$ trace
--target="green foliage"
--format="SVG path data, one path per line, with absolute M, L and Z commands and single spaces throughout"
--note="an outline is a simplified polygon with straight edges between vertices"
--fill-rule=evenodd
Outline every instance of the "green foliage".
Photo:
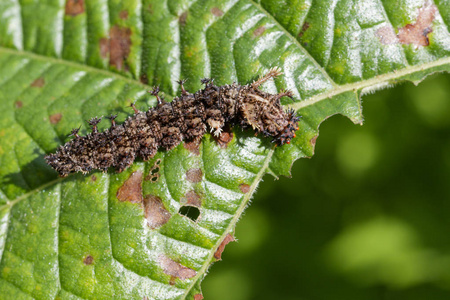
M 10 0 L 0 3 L 0 214 L 0 290 L 11 297 L 23 299 L 82 298 L 191 299 L 200 292 L 200 283 L 211 263 L 215 261 L 215 252 L 227 235 L 233 233 L 235 225 L 264 174 L 289 175 L 293 160 L 313 154 L 319 124 L 330 115 L 343 114 L 356 123 L 362 123 L 360 97 L 362 93 L 402 80 L 419 81 L 430 73 L 450 70 L 450 37 L 445 24 L 449 22 L 444 1 L 437 8 L 429 25 L 433 32 L 426 31 L 430 42 L 427 46 L 405 45 L 393 34 L 387 43 L 379 30 L 397 29 L 418 18 L 418 12 L 429 11 L 430 6 L 419 1 L 412 8 L 411 1 L 395 5 L 364 1 L 359 6 L 345 0 L 332 5 L 327 1 L 306 2 L 286 1 L 103 1 L 67 1 L 66 6 L 49 1 L 19 3 Z M 295 102 L 284 102 L 302 116 L 298 137 L 289 145 L 274 149 L 266 139 L 252 136 L 251 132 L 234 132 L 234 138 L 224 150 L 207 134 L 197 152 L 182 144 L 169 152 L 161 152 L 149 162 L 138 162 L 121 174 L 94 173 L 89 176 L 75 175 L 62 180 L 44 163 L 43 156 L 68 140 L 67 133 L 91 117 L 118 112 L 120 122 L 131 112 L 125 108 L 133 100 L 142 110 L 156 103 L 146 92 L 150 85 L 160 85 L 167 98 L 175 97 L 179 89 L 175 82 L 179 77 L 189 79 L 187 86 L 190 91 L 200 88 L 200 77 L 214 77 L 217 84 L 236 82 L 247 83 L 273 66 L 283 67 L 284 75 L 263 87 L 269 91 L 291 88 L 295 95 Z M 139 203 L 126 202 L 117 192 L 131 176 L 138 176 L 143 188 L 130 194 Z M 196 222 L 177 212 L 194 197 L 201 202 L 200 217 Z M 157 182 L 145 179 L 154 169 L 159 160 Z M 200 180 L 189 180 L 188 172 L 201 169 Z M 155 216 L 168 215 L 169 219 L 152 227 Z M 161 199 L 162 207 L 153 199 Z M 365 11 L 375 9 L 370 16 Z M 104 121 L 100 129 L 108 127 Z

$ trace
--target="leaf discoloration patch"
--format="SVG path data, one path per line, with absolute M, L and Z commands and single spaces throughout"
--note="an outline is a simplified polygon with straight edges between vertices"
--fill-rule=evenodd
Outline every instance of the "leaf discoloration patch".
M 124 10 L 122 10 L 119 14 L 119 19 L 120 17 L 123 21 L 124 20 L 128 19 L 129 13 L 128 15 L 128 11 Z
M 241 191 L 241 192 L 245 194 L 249 192 L 250 190 L 250 185 L 246 184 L 241 184 L 240 183 L 239 188 Z
M 89 265 L 93 264 L 94 260 L 94 259 L 91 255 L 87 255 L 83 260 L 83 262 L 85 265 Z
M 142 186 L 141 186 L 143 174 L 142 171 L 135 171 L 130 176 L 123 184 L 118 190 L 116 195 L 119 200 L 124 202 L 125 201 L 133 203 L 142 203 Z
M 197 183 L 201 182 L 203 177 L 203 173 L 201 169 L 197 168 L 195 169 L 190 169 L 187 171 L 186 172 L 186 178 L 189 182 L 193 183 Z
M 213 15 L 217 17 L 221 17 L 224 13 L 221 9 L 217 7 L 213 7 L 211 10 L 211 12 Z
M 196 140 L 192 141 L 183 143 L 184 148 L 188 150 L 192 153 L 197 156 L 200 155 L 200 146 L 201 140 Z
M 147 74 L 141 74 L 140 79 L 139 77 L 140 82 L 144 84 L 148 84 L 149 82 Z
M 41 77 L 38 78 L 31 83 L 31 87 L 35 87 L 40 88 L 44 86 L 45 84 L 45 79 Z
M 186 11 L 182 13 L 179 17 L 179 24 L 183 26 L 187 23 L 186 22 L 188 16 L 188 12 Z
M 315 147 L 317 141 L 318 135 L 317 135 L 313 137 L 310 141 L 311 146 L 314 147 Z
M 173 277 L 179 278 L 180 280 L 184 280 L 195 277 L 197 273 L 195 270 L 184 266 L 177 262 L 176 262 L 165 255 L 160 255 L 159 258 L 159 262 L 160 266 L 163 270 L 164 273 Z
M 72 17 L 76 16 L 85 12 L 84 1 L 85 0 L 68 0 L 66 1 L 65 10 L 65 15 L 68 16 L 72 16 Z
M 428 34 L 432 32 L 431 26 L 437 12 L 437 8 L 433 3 L 432 5 L 428 0 L 420 10 L 416 22 L 413 24 L 408 24 L 402 28 L 399 29 L 398 37 L 400 43 L 405 44 L 412 44 L 417 47 L 422 46 L 429 46 L 429 41 Z
M 234 136 L 232 131 L 230 127 L 228 126 L 226 126 L 223 131 L 222 131 L 218 137 L 214 136 L 213 137 L 216 142 L 220 148 L 225 149 L 229 146 L 228 145 L 232 140 Z
M 155 229 L 163 225 L 168 222 L 171 217 L 171 213 L 167 211 L 161 199 L 154 195 L 146 195 L 144 199 L 144 211 L 145 217 L 147 221 L 147 225 L 152 229 Z
M 303 24 L 301 29 L 298 35 L 298 37 L 302 37 L 306 31 L 310 28 L 310 23 L 306 22 L 303 23 L 305 24 Z
M 130 53 L 131 43 L 132 45 L 131 38 L 132 32 L 130 28 L 125 27 L 121 27 L 115 24 L 110 30 L 109 48 L 110 58 L 110 65 L 115 67 L 119 70 L 124 70 L 125 62 L 127 58 Z
M 49 118 L 50 123 L 52 124 L 56 124 L 60 122 L 62 118 L 62 114 L 60 113 L 54 113 L 56 114 L 52 114 Z
M 225 248 L 225 246 L 229 243 L 236 240 L 234 238 L 231 234 L 227 234 L 226 236 L 219 246 L 214 254 L 214 258 L 218 260 L 221 260 L 221 256 Z
M 389 25 L 387 25 L 382 27 L 378 28 L 375 34 L 383 45 L 388 45 L 397 44 L 398 42 L 398 38 L 394 31 L 393 27 Z
M 103 59 L 104 57 L 104 59 L 108 57 L 109 49 L 109 39 L 105 38 L 101 38 L 99 41 L 100 54 Z
M 201 201 L 201 197 L 193 190 L 190 191 L 185 194 L 186 201 L 185 205 L 195 206 L 196 207 L 201 207 L 202 203 Z
M 265 26 L 261 26 L 259 27 L 253 31 L 253 35 L 256 37 L 260 36 L 261 35 L 265 32 L 266 29 Z

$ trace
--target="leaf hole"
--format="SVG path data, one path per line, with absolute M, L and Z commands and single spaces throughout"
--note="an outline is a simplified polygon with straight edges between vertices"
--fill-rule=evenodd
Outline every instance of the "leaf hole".
M 154 175 L 158 173 L 160 169 L 159 167 L 154 167 L 150 170 L 150 174 L 148 175 Z
M 151 181 L 151 183 L 154 183 L 158 181 L 159 177 L 160 166 L 159 166 L 161 162 L 161 159 L 157 159 L 154 164 L 152 168 L 150 170 L 148 174 L 145 178 L 146 181 Z
M 179 210 L 179 214 L 188 218 L 195 222 L 197 221 L 200 215 L 200 211 L 197 207 L 191 206 L 181 206 Z

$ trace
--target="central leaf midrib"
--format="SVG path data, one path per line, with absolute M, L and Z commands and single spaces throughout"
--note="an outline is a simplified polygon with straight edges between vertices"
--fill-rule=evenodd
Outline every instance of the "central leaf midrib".
M 422 71 L 441 66 L 450 65 L 450 56 L 427 63 L 411 66 L 373 77 L 372 78 L 356 82 L 338 86 L 337 88 L 331 89 L 324 93 L 316 95 L 297 103 L 285 106 L 297 111 L 303 108 L 314 104 L 326 99 L 351 91 L 358 91 L 370 87 L 386 83 L 387 84 L 391 83 L 390 81 Z M 435 72 L 443 72 L 439 70 Z

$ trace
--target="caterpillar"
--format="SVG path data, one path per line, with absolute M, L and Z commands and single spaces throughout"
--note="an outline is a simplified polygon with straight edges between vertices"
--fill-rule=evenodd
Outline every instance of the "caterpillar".
M 56 152 L 45 156 L 45 161 L 63 177 L 75 172 L 81 172 L 85 174 L 95 169 L 106 172 L 109 167 L 114 167 L 117 172 L 121 172 L 131 165 L 138 156 L 146 161 L 154 157 L 160 147 L 168 151 L 183 141 L 199 142 L 208 129 L 216 136 L 220 135 L 225 125 L 233 126 L 238 125 L 244 128 L 251 127 L 257 133 L 272 137 L 272 141 L 278 145 L 289 144 L 295 133 L 299 128 L 298 124 L 299 118 L 293 110 L 284 111 L 279 100 L 284 96 L 293 97 L 292 92 L 287 90 L 276 94 L 266 93 L 259 89 L 260 85 L 266 81 L 282 74 L 279 68 L 272 68 L 264 76 L 250 84 L 242 85 L 234 83 L 230 85 L 218 86 L 214 85 L 213 80 L 207 78 L 200 80 L 206 87 L 194 93 L 189 93 L 184 87 L 185 80 L 180 80 L 181 95 L 170 102 L 164 101 L 159 95 L 159 87 L 154 87 L 150 93 L 156 97 L 159 104 L 145 112 L 140 111 L 131 103 L 134 114 L 128 117 L 123 124 L 115 124 L 116 115 L 107 116 L 111 123 L 111 127 L 100 133 L 97 126 L 102 119 L 95 117 L 88 121 L 93 131 L 85 136 L 78 135 L 80 128 L 72 129 L 70 136 L 75 137 L 70 141 L 59 147 Z

